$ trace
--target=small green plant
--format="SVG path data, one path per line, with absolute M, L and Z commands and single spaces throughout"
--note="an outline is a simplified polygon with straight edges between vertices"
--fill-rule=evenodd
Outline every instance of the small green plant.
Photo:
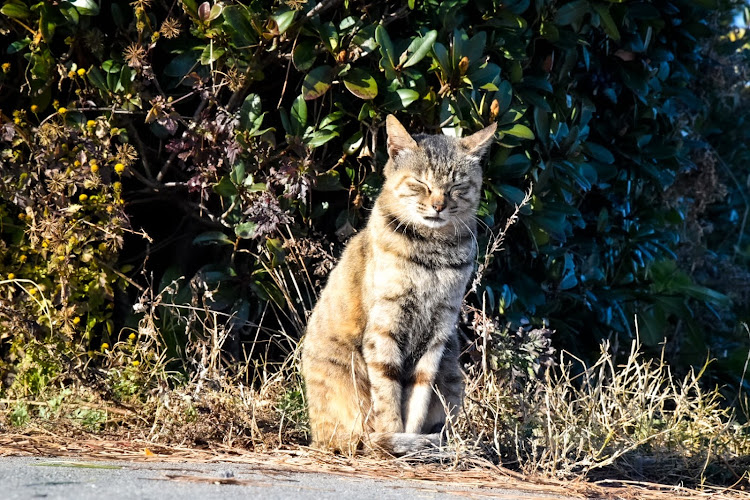
M 103 428 L 107 421 L 107 414 L 104 410 L 88 408 L 77 408 L 70 413 L 69 418 L 73 421 L 78 423 L 86 430 L 90 432 L 100 432 Z
M 307 432 L 308 426 L 307 411 L 302 391 L 298 388 L 290 389 L 283 393 L 277 405 L 276 410 L 283 420 L 290 422 L 299 430 Z
M 27 404 L 23 402 L 17 402 L 13 407 L 9 415 L 9 420 L 12 425 L 16 427 L 22 427 L 26 425 L 29 421 L 30 417 Z

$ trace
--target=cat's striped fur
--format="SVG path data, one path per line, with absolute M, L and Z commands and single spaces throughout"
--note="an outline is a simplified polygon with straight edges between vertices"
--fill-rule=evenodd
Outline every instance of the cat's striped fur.
M 437 390 L 453 412 L 460 408 L 463 388 L 456 324 L 465 288 L 472 272 L 476 253 L 475 218 L 482 181 L 480 162 L 495 132 L 494 124 L 466 138 L 457 139 L 441 135 L 410 136 L 394 116 L 386 118 L 389 160 L 385 168 L 386 180 L 364 231 L 352 238 L 329 279 L 310 318 L 302 352 L 302 373 L 305 380 L 313 446 L 351 453 L 364 444 L 377 446 L 398 455 L 436 443 L 447 416 Z

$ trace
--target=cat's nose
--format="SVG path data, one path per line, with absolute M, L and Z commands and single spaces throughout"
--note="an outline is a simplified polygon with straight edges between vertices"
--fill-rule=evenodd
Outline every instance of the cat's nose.
M 438 213 L 442 212 L 445 208 L 445 203 L 443 202 L 437 202 L 433 201 L 432 204 L 432 208 Z

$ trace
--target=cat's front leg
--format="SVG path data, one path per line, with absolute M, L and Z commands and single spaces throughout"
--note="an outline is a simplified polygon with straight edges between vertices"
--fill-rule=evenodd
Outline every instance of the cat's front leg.
M 365 332 L 363 346 L 363 355 L 365 359 L 371 388 L 372 408 L 372 419 L 374 430 L 378 432 L 403 432 L 404 426 L 401 409 L 402 388 L 401 381 L 402 376 L 403 354 L 396 339 L 392 325 L 377 323 L 368 326 Z M 372 314 L 373 317 L 389 317 Z
M 436 379 L 437 372 L 445 349 L 445 342 L 439 338 L 434 338 L 415 366 L 412 388 L 406 411 L 406 418 L 405 433 L 421 433 L 427 417 L 433 395 L 433 385 Z

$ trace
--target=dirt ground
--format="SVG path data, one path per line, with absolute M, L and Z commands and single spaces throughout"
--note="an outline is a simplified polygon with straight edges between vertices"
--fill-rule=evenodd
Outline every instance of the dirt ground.
M 168 464 L 195 465 L 200 473 L 202 464 L 221 464 L 225 468 L 252 469 L 255 473 L 280 474 L 315 474 L 325 482 L 334 478 L 381 481 L 407 481 L 407 485 L 420 491 L 465 497 L 491 498 L 592 498 L 639 499 L 696 498 L 727 499 L 750 498 L 750 493 L 729 489 L 705 488 L 701 491 L 675 486 L 668 486 L 649 483 L 617 481 L 567 481 L 551 478 L 526 476 L 485 461 L 468 463 L 464 460 L 452 463 L 444 458 L 441 463 L 416 462 L 406 459 L 387 459 L 364 456 L 360 457 L 344 457 L 301 447 L 262 453 L 217 445 L 200 449 L 177 446 L 164 446 L 137 439 L 107 439 L 99 436 L 65 437 L 43 432 L 29 432 L 20 434 L 6 433 L 0 435 L 0 457 L 31 457 L 83 461 L 87 463 L 116 462 L 127 469 L 140 464 L 150 464 L 163 468 Z M 171 480 L 217 484 L 244 484 L 236 477 L 221 477 L 203 473 L 191 474 L 176 474 Z M 336 491 L 335 482 L 328 490 Z

